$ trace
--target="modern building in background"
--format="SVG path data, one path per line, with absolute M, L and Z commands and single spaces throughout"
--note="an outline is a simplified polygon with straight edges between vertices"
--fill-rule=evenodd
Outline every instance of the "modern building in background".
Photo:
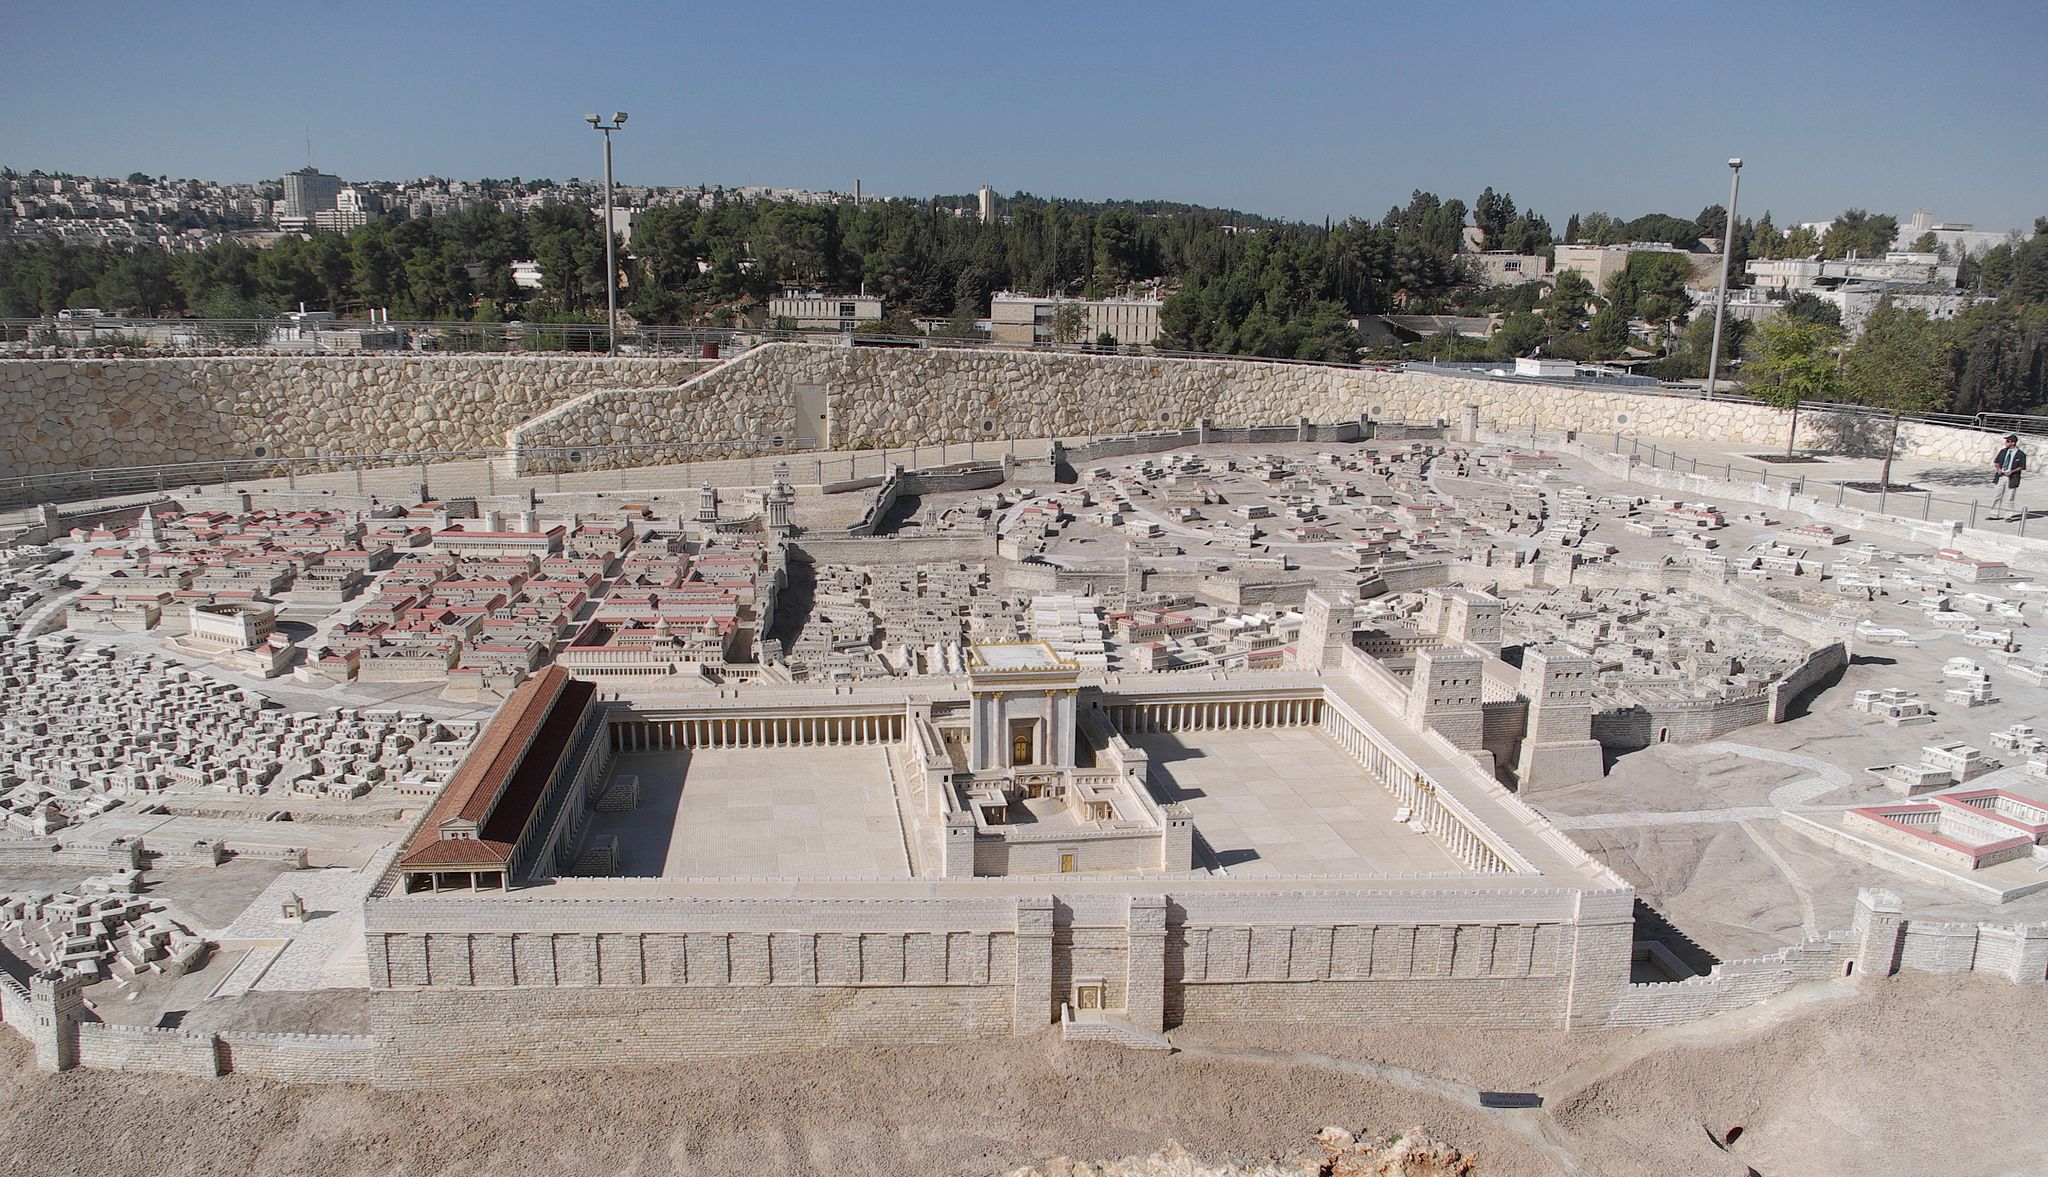
M 978 192 L 978 203 L 979 219 L 982 224 L 990 224 L 994 222 L 995 216 L 994 208 L 995 202 L 995 195 L 993 189 L 987 185 L 982 185 Z
M 1622 272 L 1632 254 L 1650 252 L 1668 253 L 1691 257 L 1686 252 L 1666 243 L 1639 243 L 1613 245 L 1561 244 L 1555 246 L 1553 273 L 1560 274 L 1567 270 L 1577 270 L 1591 283 L 1596 292 L 1604 292 L 1612 277 Z
M 1961 222 L 1937 222 L 1929 210 L 1919 210 L 1907 221 L 1901 224 L 1893 245 L 1895 250 L 1908 251 L 1925 235 L 1932 234 L 1937 249 L 1945 250 L 1951 259 L 1963 254 L 1979 255 L 2008 240 L 2009 233 L 1976 230 L 1973 224 Z
M 768 313 L 771 326 L 787 319 L 796 329 L 852 331 L 862 324 L 881 321 L 884 314 L 884 300 L 877 296 L 857 295 L 835 295 L 789 290 L 770 300 Z
M 1132 297 L 1085 299 L 1054 296 L 1045 297 L 1001 291 L 991 298 L 991 337 L 998 342 L 1023 343 L 1091 343 L 1108 334 L 1120 345 L 1148 345 L 1160 335 L 1160 297 Z M 1064 307 L 1079 308 L 1080 314 L 1070 338 L 1056 339 L 1059 310 Z
M 1545 280 L 1549 265 L 1541 255 L 1515 253 L 1504 251 L 1482 251 L 1463 254 L 1460 259 L 1468 268 L 1474 280 L 1483 285 L 1492 287 L 1511 286 Z
M 637 225 L 644 213 L 644 209 L 623 207 L 614 207 L 611 212 L 611 229 L 622 245 L 630 246 Z
M 385 211 L 382 199 L 375 193 L 366 189 L 351 186 L 342 188 L 335 196 L 333 208 L 314 212 L 312 219 L 315 227 L 327 231 L 348 232 L 366 225 L 371 219 Z
M 279 215 L 279 228 L 290 230 L 303 230 L 313 226 L 317 213 L 336 211 L 338 198 L 344 186 L 340 177 L 320 172 L 309 166 L 303 169 L 288 173 L 283 178 L 284 199 Z
M 1816 258 L 1752 259 L 1745 266 L 1754 286 L 1769 292 L 1789 293 L 1838 286 L 1852 282 L 1874 282 L 1955 287 L 1960 267 L 1935 253 L 1890 252 L 1882 258 L 1820 259 Z

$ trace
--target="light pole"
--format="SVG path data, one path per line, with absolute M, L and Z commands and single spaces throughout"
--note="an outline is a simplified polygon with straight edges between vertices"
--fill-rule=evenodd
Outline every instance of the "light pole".
M 1726 221 L 1719 286 L 1716 303 L 1714 326 L 1706 384 L 1706 395 L 1711 398 L 1715 393 L 1734 235 L 1736 228 L 1736 209 L 1742 160 L 1738 156 L 1727 160 L 1731 171 L 1731 192 Z
M 605 192 L 603 230 L 605 244 L 608 328 L 608 356 L 617 356 L 617 342 L 616 269 L 613 234 L 613 175 L 611 133 L 622 128 L 628 117 L 627 112 L 615 112 L 608 124 L 595 113 L 586 114 L 585 120 L 592 128 L 601 132 L 604 139 L 604 178 Z

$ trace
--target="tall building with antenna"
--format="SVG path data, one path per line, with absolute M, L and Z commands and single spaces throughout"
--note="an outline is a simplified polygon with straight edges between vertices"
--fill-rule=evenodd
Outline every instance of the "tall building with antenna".
M 985 184 L 979 188 L 979 221 L 984 224 L 993 224 L 995 217 L 995 193 L 991 187 Z
M 279 228 L 284 229 L 304 229 L 311 225 L 320 212 L 334 212 L 344 183 L 338 176 L 322 173 L 310 165 L 302 169 L 288 173 L 283 177 L 284 199 L 279 216 Z

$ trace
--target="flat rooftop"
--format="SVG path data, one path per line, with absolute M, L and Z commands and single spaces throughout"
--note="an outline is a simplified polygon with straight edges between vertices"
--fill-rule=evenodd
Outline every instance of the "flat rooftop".
M 618 837 L 621 876 L 645 878 L 911 878 L 888 771 L 886 746 L 761 749 L 703 749 L 622 754 L 614 759 L 609 773 L 638 775 L 641 793 L 637 811 L 593 813 L 584 836 L 586 849 L 601 834 Z
M 1014 643 L 978 644 L 971 647 L 974 669 L 1002 671 L 1071 669 L 1072 664 L 1063 662 L 1052 648 L 1044 642 L 1022 642 Z
M 1394 821 L 1396 806 L 1392 796 L 1325 735 L 1313 727 L 1155 734 L 1125 737 L 1148 753 L 1161 799 L 1180 802 L 1192 813 L 1197 834 L 1197 868 L 1221 868 L 1232 877 L 1308 875 L 1315 876 L 1462 871 L 1466 870 L 1435 838 Z

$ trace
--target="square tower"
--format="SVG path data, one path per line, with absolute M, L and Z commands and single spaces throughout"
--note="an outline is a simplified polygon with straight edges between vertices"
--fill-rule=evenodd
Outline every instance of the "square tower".
M 1355 628 L 1356 605 L 1348 594 L 1311 590 L 1306 597 L 1303 626 L 1295 645 L 1293 664 L 1300 669 L 1334 669 L 1343 666 L 1343 651 L 1350 646 Z
M 1597 667 L 1595 660 L 1567 648 L 1532 646 L 1524 651 L 1518 690 L 1527 701 L 1527 723 L 1517 765 L 1518 786 L 1570 784 L 1599 779 L 1605 770 L 1600 744 L 1591 737 L 1592 693 Z
M 1477 753 L 1483 747 L 1482 679 L 1483 658 L 1462 649 L 1441 647 L 1417 653 L 1406 716 L 1412 726 L 1435 730 L 1461 750 Z

